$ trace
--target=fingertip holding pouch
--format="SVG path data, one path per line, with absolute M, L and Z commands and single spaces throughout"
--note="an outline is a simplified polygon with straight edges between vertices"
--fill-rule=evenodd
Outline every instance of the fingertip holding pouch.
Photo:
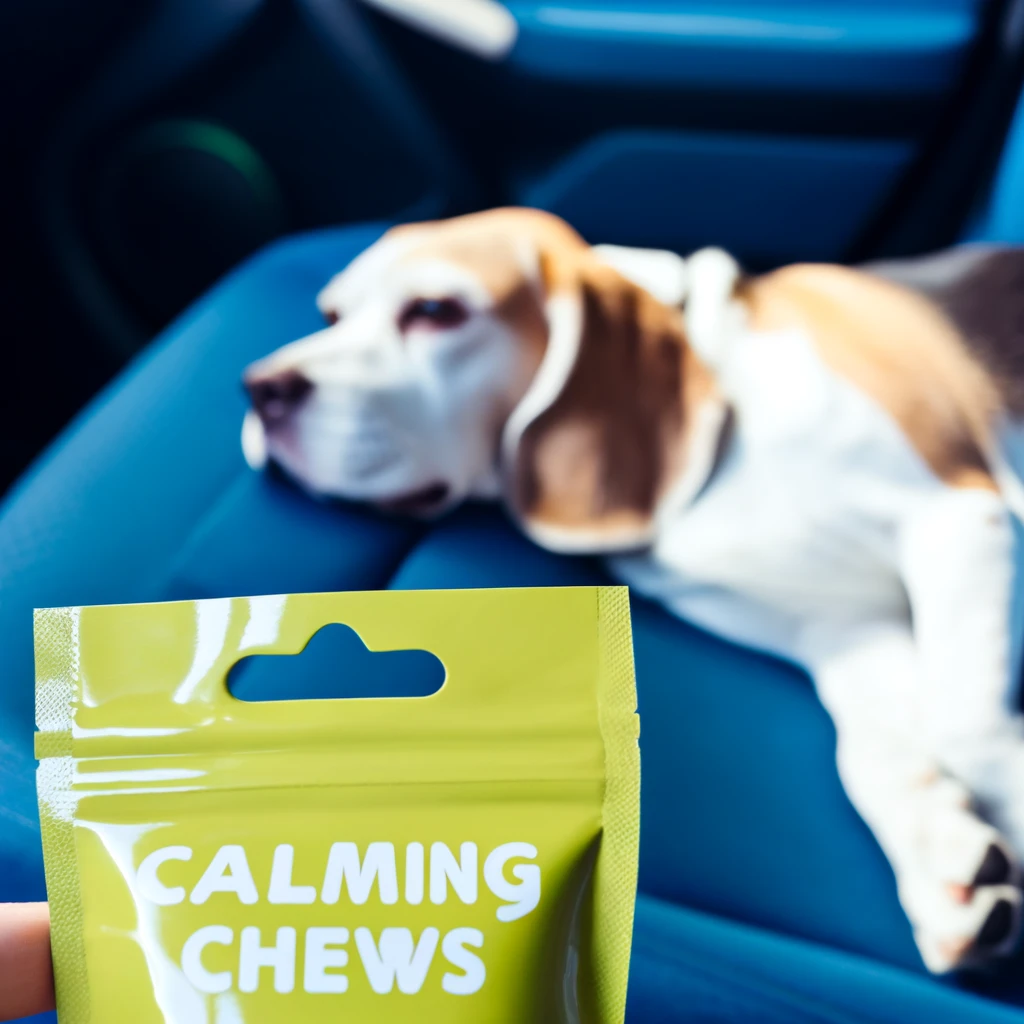
M 639 748 L 628 597 L 623 587 L 317 594 L 40 610 L 35 619 L 38 785 L 60 1024 L 105 1024 L 130 1017 L 137 1024 L 272 1024 L 297 1021 L 619 1024 L 624 1018 L 639 845 Z M 352 628 L 370 652 L 429 651 L 445 666 L 443 684 L 427 696 L 245 701 L 228 692 L 228 673 L 243 657 L 299 654 L 320 629 L 336 622 Z

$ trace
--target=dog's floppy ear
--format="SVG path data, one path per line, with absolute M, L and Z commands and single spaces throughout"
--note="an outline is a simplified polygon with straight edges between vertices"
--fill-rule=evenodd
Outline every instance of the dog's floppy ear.
M 586 250 L 541 255 L 549 335 L 546 352 L 531 386 L 505 425 L 502 454 L 506 501 L 526 532 L 545 547 L 561 551 L 614 551 L 647 545 L 653 537 L 655 509 L 681 462 L 684 430 L 686 378 L 690 365 L 679 311 L 664 305 Z

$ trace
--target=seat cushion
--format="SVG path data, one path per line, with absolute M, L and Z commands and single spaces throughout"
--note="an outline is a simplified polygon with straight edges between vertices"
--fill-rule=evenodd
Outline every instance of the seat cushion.
M 9 498 L 0 517 L 0 635 L 6 667 L 0 687 L 0 900 L 41 898 L 44 893 L 33 787 L 31 609 L 42 606 L 376 587 L 475 587 L 593 583 L 607 579 L 598 560 L 554 557 L 526 541 L 495 506 L 467 506 L 429 528 L 343 504 L 314 502 L 280 479 L 249 472 L 240 454 L 239 430 L 245 403 L 238 379 L 245 363 L 320 325 L 312 298 L 329 277 L 381 233 L 373 226 L 309 234 L 276 245 L 245 264 L 171 327 L 138 362 L 80 417 Z M 643 735 L 641 892 L 632 1017 L 636 1020 L 900 1021 L 965 1019 L 965 1006 L 983 1014 L 986 1002 L 924 976 L 885 859 L 842 793 L 834 764 L 834 733 L 804 674 L 791 666 L 736 648 L 683 623 L 647 601 L 635 600 L 633 610 Z M 1024 1020 L 1024 1012 L 992 1005 L 990 1020 Z M 994 994 L 1015 998 L 1005 985 Z
M 211 588 L 244 592 L 380 586 L 419 533 L 406 524 L 384 522 L 360 511 L 328 510 L 260 479 L 247 470 L 239 450 L 239 425 L 246 405 L 239 380 L 242 367 L 252 359 L 322 323 L 311 299 L 327 277 L 380 235 L 382 227 L 313 234 L 275 246 L 247 263 L 183 316 L 141 359 L 87 408 L 9 496 L 0 515 L 0 635 L 5 660 L 0 705 L 0 899 L 41 898 L 43 887 L 33 780 L 32 608 L 56 605 L 140 601 L 206 594 Z
M 939 1024 L 1019 1024 L 1024 1014 L 1018 1009 L 943 986 L 927 978 L 818 945 L 745 926 L 642 895 L 638 898 L 627 1024 L 691 1024 L 695 1021 L 719 1024 L 841 1024 L 916 1022 Z

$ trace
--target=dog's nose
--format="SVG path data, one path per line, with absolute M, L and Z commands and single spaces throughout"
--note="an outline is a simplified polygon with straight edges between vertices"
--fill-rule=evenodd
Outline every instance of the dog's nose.
M 298 371 L 288 370 L 270 376 L 246 378 L 244 382 L 254 408 L 264 422 L 268 424 L 285 420 L 309 394 L 313 387 L 312 383 Z

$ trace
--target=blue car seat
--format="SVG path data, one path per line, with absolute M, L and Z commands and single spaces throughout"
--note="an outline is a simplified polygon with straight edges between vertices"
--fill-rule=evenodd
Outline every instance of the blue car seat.
M 11 493 L 0 516 L 0 641 L 4 655 L 0 703 L 0 901 L 45 898 L 34 790 L 31 612 L 33 607 L 321 590 L 579 584 L 605 579 L 598 561 L 551 556 L 528 543 L 494 506 L 467 507 L 430 526 L 383 518 L 358 507 L 314 502 L 272 475 L 255 475 L 243 463 L 238 435 L 245 403 L 238 379 L 247 362 L 320 325 L 313 298 L 324 282 L 381 233 L 381 226 L 315 232 L 278 243 L 244 264 L 171 326 L 132 367 L 89 407 Z M 834 733 L 805 676 L 793 667 L 723 643 L 639 599 L 633 606 L 643 750 L 641 870 L 629 1015 L 633 1022 L 768 1022 L 774 1024 L 897 1022 L 1024 1024 L 1022 971 L 973 991 L 925 974 L 898 902 L 890 868 L 841 789 L 834 764 Z M 978 232 L 998 233 L 994 212 Z

